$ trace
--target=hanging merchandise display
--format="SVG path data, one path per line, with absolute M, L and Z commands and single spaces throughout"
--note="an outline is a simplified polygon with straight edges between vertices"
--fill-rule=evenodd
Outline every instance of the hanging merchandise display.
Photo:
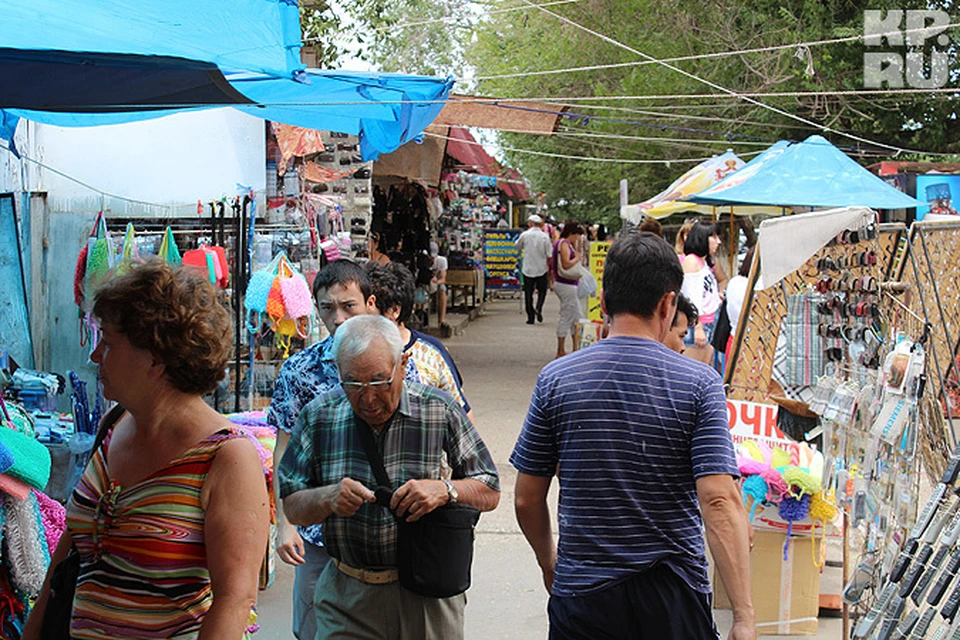
M 43 584 L 51 556 L 64 529 L 64 507 L 41 492 L 50 478 L 50 453 L 34 437 L 32 422 L 10 417 L 24 415 L 23 409 L 16 404 L 7 405 L 0 395 L 0 525 L 3 543 L 0 563 L 0 638 L 20 638 L 27 615 Z
M 482 263 L 483 257 L 483 229 L 496 227 L 498 219 L 507 211 L 500 201 L 496 177 L 480 176 L 461 171 L 455 174 L 444 174 L 441 186 L 441 193 L 445 206 L 444 212 L 440 219 L 439 231 L 441 239 L 449 246 L 451 267 L 473 268 Z
M 158 257 L 164 259 L 168 264 L 175 265 L 182 264 L 182 258 L 175 240 L 173 234 L 171 227 L 167 226 L 164 232 L 163 237 L 158 252 Z
M 310 321 L 313 311 L 313 301 L 310 288 L 303 276 L 292 267 L 285 253 L 281 251 L 265 269 L 252 274 L 244 301 L 247 312 L 247 329 L 252 333 L 258 333 L 264 324 L 262 314 L 266 313 L 268 328 L 275 333 L 277 347 L 283 350 L 284 358 L 289 356 L 291 338 L 297 336 L 303 339 L 307 337 L 310 331 Z
M 79 252 L 74 275 L 74 300 L 79 309 L 80 346 L 90 346 L 91 352 L 95 347 L 100 334 L 95 320 L 91 314 L 92 299 L 88 297 L 111 269 L 115 261 L 115 254 L 113 242 L 107 230 L 106 221 L 102 211 L 97 214 L 89 237 Z

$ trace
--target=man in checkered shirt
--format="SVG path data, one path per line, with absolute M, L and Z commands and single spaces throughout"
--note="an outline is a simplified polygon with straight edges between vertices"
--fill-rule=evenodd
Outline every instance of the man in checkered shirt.
M 396 515 L 413 521 L 450 502 L 465 503 L 485 512 L 495 508 L 499 500 L 499 478 L 490 453 L 458 403 L 440 390 L 404 380 L 403 372 L 408 356 L 402 353 L 403 343 L 396 325 L 381 316 L 365 315 L 351 318 L 340 326 L 332 343 L 342 386 L 312 401 L 301 411 L 279 469 L 280 492 L 289 521 L 304 526 L 323 522 L 325 543 L 333 560 L 322 572 L 313 598 L 319 639 L 347 633 L 353 638 L 462 638 L 465 594 L 440 599 L 421 596 L 399 586 L 397 571 Z M 388 510 L 374 503 L 377 482 L 362 445 L 358 429 L 370 429 L 381 452 L 385 469 L 395 490 Z

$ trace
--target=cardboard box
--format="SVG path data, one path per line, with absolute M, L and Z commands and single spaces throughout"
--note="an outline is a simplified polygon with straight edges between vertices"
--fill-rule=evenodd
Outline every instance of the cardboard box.
M 791 536 L 787 562 L 783 560 L 783 549 L 786 538 L 785 534 L 776 532 L 756 531 L 754 541 L 755 546 L 751 554 L 751 586 L 758 635 L 817 635 L 818 629 L 820 570 L 813 563 L 811 547 L 812 539 L 808 536 Z M 714 594 L 714 609 L 730 609 L 731 604 L 715 567 L 712 576 Z

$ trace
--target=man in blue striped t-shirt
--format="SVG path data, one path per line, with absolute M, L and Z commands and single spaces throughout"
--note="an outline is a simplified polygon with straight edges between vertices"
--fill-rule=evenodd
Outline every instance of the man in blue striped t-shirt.
M 603 309 L 611 319 L 609 339 L 546 365 L 538 379 L 523 428 L 510 460 L 519 471 L 515 496 L 517 519 L 540 564 L 549 593 L 550 639 L 648 638 L 657 640 L 718 637 L 711 613 L 704 533 L 734 608 L 734 623 L 729 639 L 755 639 L 749 572 L 750 529 L 736 481 L 738 471 L 726 416 L 725 397 L 720 378 L 712 369 L 667 349 L 661 342 L 672 325 L 683 275 L 672 248 L 659 237 L 644 232 L 616 241 L 608 253 L 603 280 Z M 560 478 L 559 546 L 554 544 L 547 495 L 554 474 Z

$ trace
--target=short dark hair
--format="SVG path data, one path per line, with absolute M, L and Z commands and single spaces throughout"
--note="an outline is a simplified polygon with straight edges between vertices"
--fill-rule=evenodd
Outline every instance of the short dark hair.
M 647 231 L 622 237 L 614 242 L 607 255 L 603 276 L 603 297 L 607 313 L 611 316 L 624 313 L 647 318 L 651 317 L 663 296 L 670 292 L 679 293 L 683 280 L 683 273 L 675 252 L 664 239 Z
M 365 268 L 370 280 L 376 305 L 382 316 L 393 307 L 399 307 L 399 313 L 397 321 L 404 324 L 408 322 L 412 313 L 414 302 L 415 282 L 412 274 L 403 264 L 391 262 L 386 264 L 368 263 Z
M 744 277 L 749 277 L 750 270 L 753 262 L 754 254 L 756 245 L 749 248 L 740 266 L 738 274 Z
M 562 230 L 560 234 L 560 238 L 566 238 L 572 235 L 581 235 L 585 232 L 583 227 L 577 220 L 572 219 L 564 221 Z
M 684 253 L 688 255 L 693 254 L 703 258 L 709 266 L 713 266 L 714 262 L 709 250 L 709 238 L 718 233 L 715 225 L 701 221 L 697 221 L 690 230 L 684 243 Z
M 372 293 L 370 280 L 364 269 L 356 263 L 347 259 L 340 259 L 329 263 L 317 273 L 312 286 L 312 293 L 315 300 L 317 299 L 320 291 L 328 289 L 334 285 L 346 286 L 352 283 L 357 285 L 366 301 Z
M 660 222 L 654 218 L 647 216 L 639 226 L 639 232 L 649 232 L 662 237 L 662 226 Z
M 676 326 L 678 317 L 681 313 L 685 315 L 688 322 L 688 326 L 695 326 L 699 318 L 698 312 L 694 304 L 686 296 L 681 293 L 678 293 L 677 298 L 677 309 L 675 317 L 674 316 L 673 326 Z

